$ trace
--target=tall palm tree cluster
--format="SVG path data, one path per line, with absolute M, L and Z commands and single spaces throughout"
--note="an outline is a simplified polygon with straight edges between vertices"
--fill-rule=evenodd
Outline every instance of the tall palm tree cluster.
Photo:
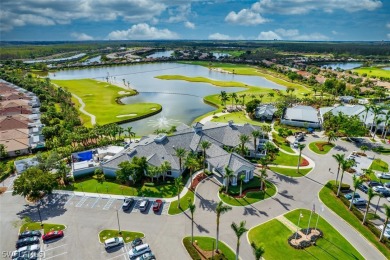
M 371 111 L 373 115 L 373 121 L 370 128 L 370 132 L 374 139 L 377 135 L 379 128 L 378 126 L 383 123 L 384 123 L 384 127 L 382 128 L 381 137 L 382 139 L 386 139 L 387 133 L 390 127 L 390 106 L 386 105 L 388 106 L 383 105 L 379 106 L 374 104 L 368 104 L 366 105 L 365 106 L 365 115 L 364 120 L 365 118 L 364 124 L 368 123 L 367 122 L 367 117 L 369 112 Z M 384 118 L 379 116 L 384 115 Z

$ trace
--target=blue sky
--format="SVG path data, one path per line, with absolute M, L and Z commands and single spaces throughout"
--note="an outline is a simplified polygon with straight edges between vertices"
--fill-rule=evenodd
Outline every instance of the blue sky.
M 390 40 L 390 0 L 240 0 L 104 0 L 2 0 L 0 8 L 0 40 L 6 41 L 11 40 L 31 41 L 90 40 L 146 40 L 169 39 L 258 40 L 293 40 L 316 41 L 320 40 L 339 41 L 373 41 Z

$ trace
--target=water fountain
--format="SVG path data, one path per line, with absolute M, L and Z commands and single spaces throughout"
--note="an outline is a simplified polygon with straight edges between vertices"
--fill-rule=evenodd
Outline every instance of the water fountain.
M 155 128 L 162 129 L 167 128 L 180 124 L 180 121 L 175 119 L 169 119 L 162 114 L 161 114 L 159 118 L 155 119 L 151 119 L 147 121 L 147 124 L 152 127 Z

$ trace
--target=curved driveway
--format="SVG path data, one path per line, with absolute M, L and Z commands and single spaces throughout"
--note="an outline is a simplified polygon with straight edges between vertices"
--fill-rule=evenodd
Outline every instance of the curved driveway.
M 245 219 L 247 228 L 251 228 L 296 208 L 304 208 L 311 209 L 314 202 L 319 210 L 318 192 L 328 180 L 334 179 L 337 171 L 337 166 L 331 154 L 343 152 L 348 155 L 352 150 L 356 149 L 355 145 L 338 140 L 338 145 L 325 156 L 315 154 L 306 148 L 302 151 L 316 163 L 315 169 L 305 177 L 297 178 L 291 178 L 269 172 L 269 180 L 276 184 L 278 191 L 277 196 L 246 207 L 236 207 L 221 217 L 220 232 L 220 238 L 231 247 L 235 248 L 236 238 L 230 227 L 232 221 L 238 222 Z M 98 259 L 103 247 L 95 241 L 99 230 L 106 228 L 117 228 L 116 210 L 104 210 L 69 207 L 63 205 L 52 208 L 42 209 L 43 218 L 53 223 L 63 223 L 68 225 L 67 236 L 70 236 L 72 241 L 67 244 L 68 257 L 54 259 L 67 259 L 71 256 L 80 259 Z M 190 259 L 181 243 L 183 237 L 191 234 L 191 223 L 187 213 L 174 216 L 134 213 L 129 214 L 120 212 L 121 228 L 125 230 L 141 231 L 145 233 L 146 239 L 159 259 Z M 195 219 L 196 226 L 194 230 L 195 235 L 215 236 L 216 223 L 215 207 L 218 202 L 218 192 L 219 184 L 213 178 L 202 182 L 198 187 L 197 191 Z M 9 192 L 0 197 L 1 250 L 11 250 L 15 240 L 8 237 L 16 237 L 17 230 L 11 226 L 17 216 L 30 215 L 33 219 L 37 219 L 35 208 L 29 208 L 21 197 L 12 197 Z M 369 244 L 358 232 L 326 208 L 322 216 L 331 224 L 367 259 L 385 259 L 383 255 L 374 247 Z M 252 251 L 244 236 L 241 242 L 240 255 L 242 259 L 253 259 Z M 347 174 L 344 178 L 346 182 L 351 182 L 351 177 Z M 318 139 L 309 136 L 307 143 Z M 375 156 L 386 160 L 385 156 Z

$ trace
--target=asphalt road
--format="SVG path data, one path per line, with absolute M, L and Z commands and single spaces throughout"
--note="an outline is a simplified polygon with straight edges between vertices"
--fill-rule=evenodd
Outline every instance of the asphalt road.
M 116 210 L 118 209 L 121 229 L 141 232 L 145 233 L 145 242 L 149 243 L 152 250 L 158 259 L 190 259 L 181 242 L 183 237 L 191 234 L 191 223 L 188 213 L 172 216 L 167 215 L 164 209 L 158 214 L 153 213 L 151 209 L 146 213 L 140 213 L 136 208 L 127 213 L 120 211 L 121 200 L 72 196 L 64 195 L 49 196 L 41 210 L 42 216 L 45 222 L 65 224 L 67 227 L 64 238 L 42 247 L 46 259 L 126 259 L 127 246 L 112 251 L 106 252 L 98 240 L 98 232 L 104 229 L 118 229 Z M 220 239 L 235 249 L 236 238 L 230 227 L 232 221 L 238 222 L 245 219 L 247 228 L 251 228 L 289 211 L 299 208 L 311 209 L 314 202 L 318 210 L 321 204 L 318 198 L 318 192 L 328 180 L 334 179 L 337 171 L 337 165 L 331 155 L 340 152 L 348 154 L 357 149 L 354 144 L 338 141 L 336 147 L 327 155 L 323 156 L 312 153 L 307 146 L 302 152 L 316 163 L 315 169 L 305 177 L 297 178 L 291 178 L 269 172 L 269 180 L 276 184 L 278 191 L 277 196 L 246 207 L 236 207 L 221 217 L 220 232 Z M 30 216 L 34 221 L 39 220 L 36 207 L 28 204 L 23 198 L 6 193 L 0 196 L 0 246 L 2 252 L 13 251 L 18 231 L 13 225 L 24 216 Z M 197 208 L 195 214 L 195 235 L 215 236 L 216 228 L 215 206 L 219 202 L 218 193 L 219 183 L 212 179 L 204 181 L 198 186 L 196 202 Z M 329 222 L 367 259 L 385 259 L 383 255 L 366 241 L 362 236 L 344 221 L 326 208 L 321 215 Z M 251 249 L 244 236 L 241 241 L 240 254 L 241 259 L 254 259 Z M 344 182 L 352 182 L 351 175 L 345 175 Z M 308 137 L 307 143 L 319 138 Z M 389 157 L 376 155 L 385 160 Z

